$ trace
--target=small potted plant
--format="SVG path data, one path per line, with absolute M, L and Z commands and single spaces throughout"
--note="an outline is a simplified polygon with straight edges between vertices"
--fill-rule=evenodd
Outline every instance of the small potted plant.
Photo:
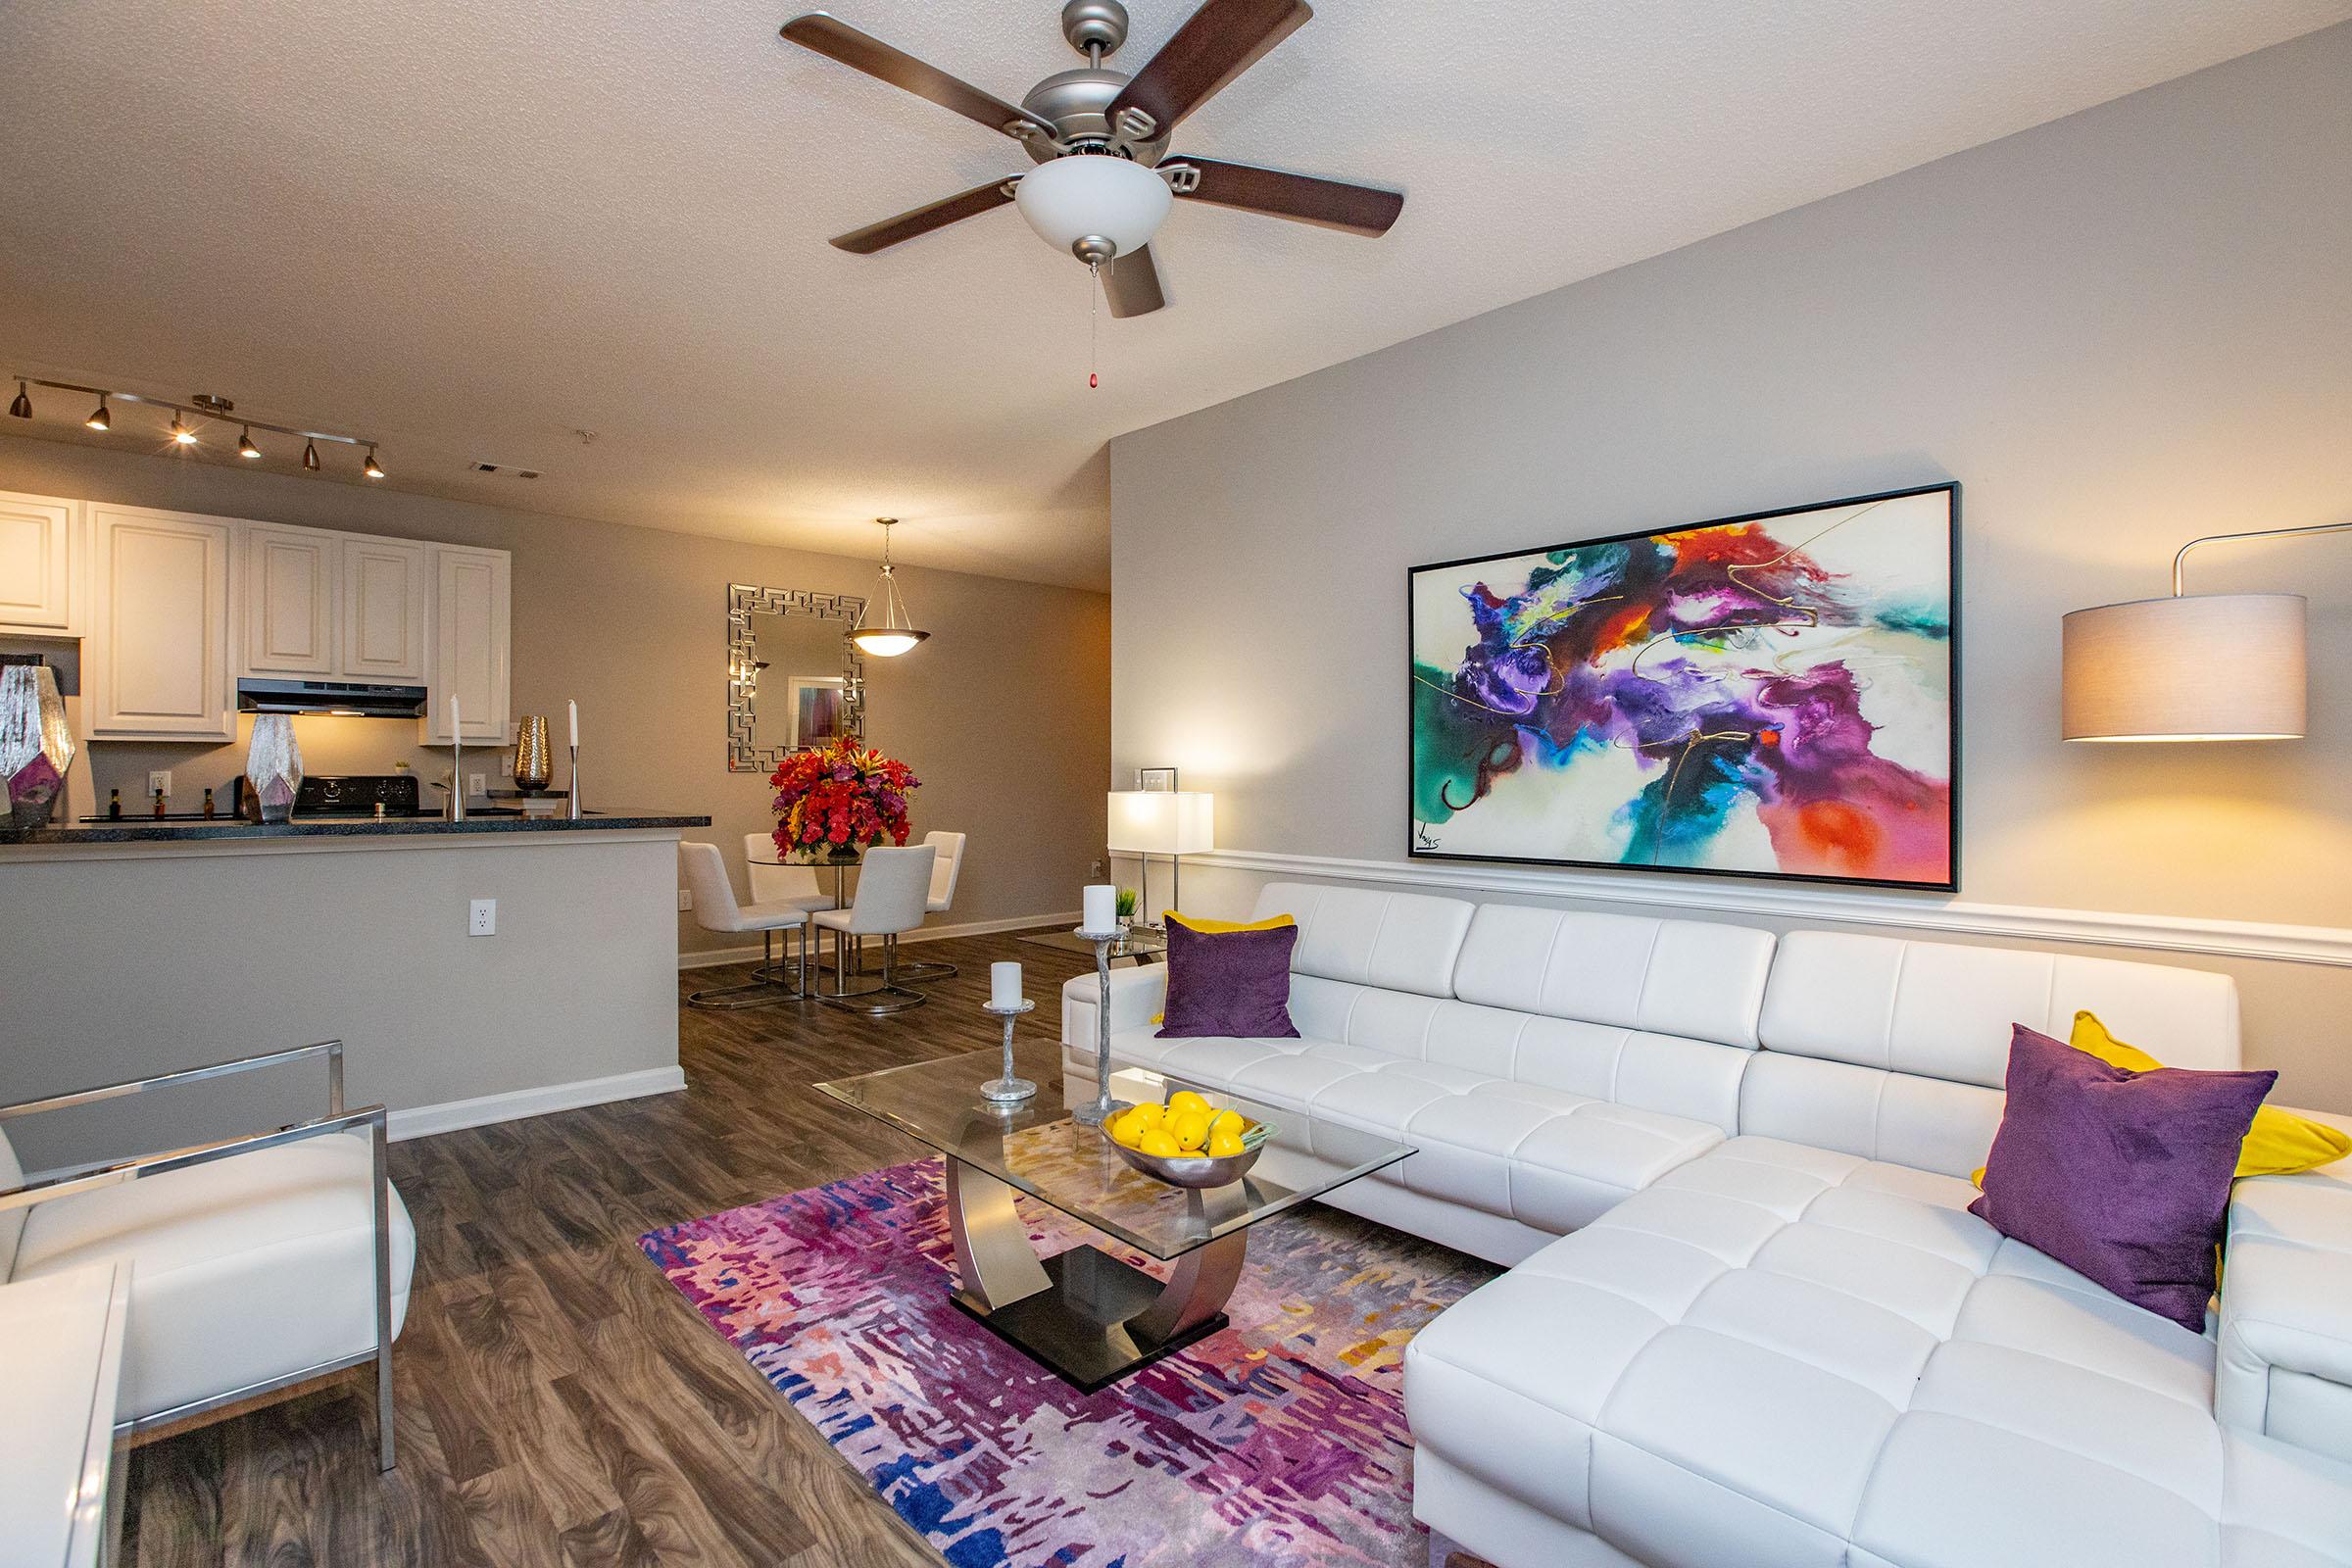
M 1130 932 L 1136 920 L 1138 902 L 1137 890 L 1121 887 L 1116 892 L 1114 906 L 1119 929 L 1123 940 Z

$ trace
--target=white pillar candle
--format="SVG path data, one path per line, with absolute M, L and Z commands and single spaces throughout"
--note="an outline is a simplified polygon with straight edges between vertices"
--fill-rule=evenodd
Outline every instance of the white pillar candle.
M 460 699 L 454 692 L 450 699 L 450 727 L 453 737 L 462 735 L 462 704 Z
M 1085 885 L 1083 892 L 1081 929 L 1091 932 L 1108 932 L 1115 929 L 1115 888 L 1109 884 Z
M 576 751 L 579 744 L 578 716 L 576 700 L 571 700 L 567 702 L 569 725 L 569 746 Z
M 1016 961 L 1000 961 L 991 963 L 991 1006 L 1008 1008 L 1017 1006 L 1022 1000 L 1021 977 L 1021 965 Z

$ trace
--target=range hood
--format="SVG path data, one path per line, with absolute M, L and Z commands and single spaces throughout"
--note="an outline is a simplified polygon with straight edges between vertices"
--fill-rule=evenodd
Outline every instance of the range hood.
M 338 681 L 248 678 L 237 683 L 237 706 L 240 712 L 335 715 L 416 718 L 424 712 L 427 694 L 425 687 Z

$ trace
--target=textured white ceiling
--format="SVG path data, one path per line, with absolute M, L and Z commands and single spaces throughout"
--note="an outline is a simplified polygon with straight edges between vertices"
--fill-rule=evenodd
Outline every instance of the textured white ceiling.
M 1787 3 L 1337 0 L 1180 130 L 1178 149 L 1402 186 L 1410 196 L 1398 227 L 1379 242 L 1181 203 L 1156 243 L 1172 305 L 1152 318 L 1099 323 L 1102 389 L 1090 392 L 1086 275 L 1004 210 L 871 259 L 833 251 L 824 237 L 1028 166 L 1013 143 L 777 39 L 796 4 L 389 0 L 362 8 L 280 0 L 162 5 L 0 0 L 0 350 L 9 365 L 175 394 L 217 390 L 258 416 L 380 433 L 397 488 L 867 555 L 873 514 L 899 514 L 902 560 L 1015 577 L 1107 587 L 1105 440 L 2352 16 L 2352 0 L 1796 0 Z M 1058 38 L 1056 0 L 832 0 L 836 14 L 1006 97 L 1080 60 Z M 1184 0 L 1134 0 L 1135 37 L 1117 63 L 1133 70 L 1190 10 Z M 475 457 L 544 467 L 531 486 L 466 473 Z M 43 432 L 77 439 L 80 408 L 42 399 Z

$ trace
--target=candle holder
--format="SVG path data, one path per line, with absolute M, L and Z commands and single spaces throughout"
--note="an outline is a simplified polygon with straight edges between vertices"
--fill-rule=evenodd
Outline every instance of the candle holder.
M 1100 1126 L 1128 1104 L 1113 1100 L 1107 1087 L 1110 1074 L 1110 1010 L 1109 960 L 1111 948 L 1119 942 L 1121 934 L 1117 929 L 1090 930 L 1081 927 L 1074 934 L 1095 946 L 1099 988 L 1096 1071 L 1099 1090 L 1095 1099 L 1071 1108 L 1072 1119 L 1082 1124 Z
M 1036 1083 L 1015 1076 L 1013 1050 L 1015 1022 L 1018 1017 L 1034 1010 L 1036 1004 L 1025 997 L 1014 1005 L 1002 1005 L 992 1003 L 983 1004 L 983 1010 L 1002 1018 L 1004 1026 L 1002 1076 L 983 1085 L 980 1092 L 985 1099 L 1001 1108 L 1009 1108 L 1033 1098 L 1037 1092 Z
M 583 816 L 577 761 L 578 747 L 575 741 L 569 748 L 569 767 L 566 816 L 575 821 Z

